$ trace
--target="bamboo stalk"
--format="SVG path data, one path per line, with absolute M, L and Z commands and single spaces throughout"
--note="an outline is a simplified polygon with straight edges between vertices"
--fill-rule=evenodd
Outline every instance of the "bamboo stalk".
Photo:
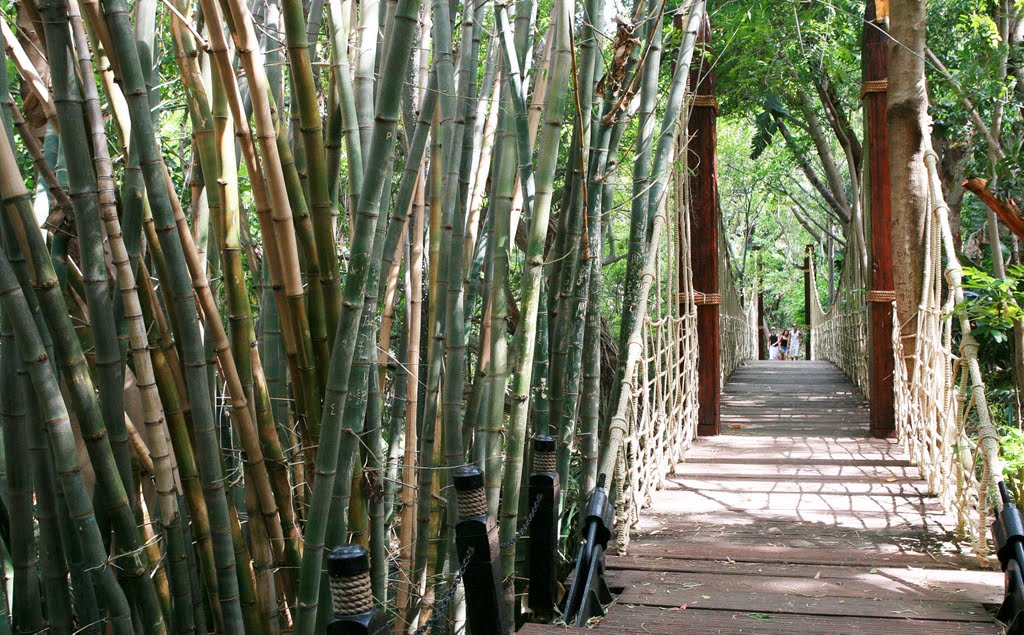
M 285 31 L 289 53 L 288 57 L 294 89 L 292 94 L 293 102 L 297 107 L 302 128 L 309 186 L 309 198 L 315 230 L 320 278 L 324 299 L 323 318 L 327 336 L 326 347 L 331 346 L 337 325 L 341 302 L 341 287 L 337 276 L 339 264 L 335 245 L 325 150 L 322 137 L 322 126 L 318 99 L 314 82 L 301 0 L 282 0 Z M 311 315 L 312 321 L 321 319 L 320 315 Z
M 702 0 L 690 0 L 686 27 L 678 49 L 677 62 L 665 108 L 652 170 L 652 184 L 648 195 L 654 214 L 644 265 L 640 273 L 635 315 L 645 315 L 647 299 L 654 279 L 657 260 L 657 246 L 666 221 L 664 194 L 679 131 L 686 128 L 680 115 L 687 86 L 687 78 L 692 60 L 697 33 L 705 12 L 706 3 Z M 626 354 L 622 357 L 616 377 L 620 378 L 614 389 L 617 393 L 610 403 L 615 406 L 611 414 L 607 437 L 602 449 L 598 473 L 611 479 L 628 425 L 628 401 L 625 397 L 631 390 L 636 367 L 642 354 L 642 319 L 633 320 L 627 339 Z
M 423 260 L 424 206 L 422 177 L 416 189 L 410 226 L 409 254 L 405 280 L 406 314 L 406 358 L 402 360 L 405 366 L 398 374 L 399 380 L 406 382 L 406 422 L 404 440 L 405 444 L 402 473 L 402 500 L 398 555 L 400 575 L 396 596 L 395 635 L 399 635 L 407 624 L 408 606 L 413 587 L 414 545 L 416 541 L 417 495 L 418 405 L 420 365 L 420 349 Z M 417 168 L 422 175 L 422 162 Z
M 180 237 L 175 236 L 177 228 L 170 195 L 165 179 L 165 169 L 156 140 L 137 51 L 131 39 L 131 23 L 123 0 L 104 0 L 103 5 L 115 55 L 118 60 L 131 114 L 133 147 L 138 149 L 147 194 L 155 221 L 159 243 L 168 257 L 168 277 L 165 281 L 172 295 L 181 346 L 198 450 L 204 469 L 201 474 L 210 519 L 215 558 L 217 562 L 219 595 L 226 629 L 242 628 L 234 555 L 230 542 L 230 523 L 223 486 L 219 447 L 213 419 L 212 399 L 206 382 L 203 343 L 193 298 L 193 290 Z
M 129 604 L 115 578 L 112 567 L 108 561 L 91 503 L 84 486 L 69 417 L 60 394 L 60 387 L 34 322 L 27 302 L 7 258 L 5 249 L 0 246 L 0 302 L 12 328 L 19 352 L 40 400 L 40 416 L 47 424 L 57 473 L 86 551 L 87 569 L 91 570 L 109 616 L 114 632 L 127 635 L 133 632 Z M 0 163 L 9 166 L 14 165 L 14 157 L 5 135 L 0 135 Z M 16 175 L 4 169 L 5 177 L 2 181 L 4 198 L 10 200 L 9 179 Z
M 514 376 L 512 392 L 513 407 L 509 422 L 508 447 L 513 449 L 506 457 L 503 485 L 504 498 L 501 508 L 500 539 L 506 543 L 515 536 L 518 522 L 519 495 L 523 469 L 522 449 L 526 443 L 526 429 L 529 410 L 529 396 L 532 383 L 532 360 L 536 335 L 536 322 L 543 276 L 544 256 L 562 122 L 571 63 L 569 45 L 569 30 L 571 26 L 571 5 L 565 0 L 558 0 L 554 6 L 555 33 L 545 113 L 545 122 L 539 142 L 536 175 L 536 197 L 530 222 L 521 304 L 520 327 L 513 341 L 513 370 Z M 516 546 L 512 543 L 502 551 L 503 572 L 508 579 L 514 572 Z M 504 599 L 509 616 L 513 613 L 514 587 L 508 585 Z M 519 155 L 523 157 L 523 148 L 519 146 Z M 522 144 L 521 133 L 518 146 Z
M 341 438 L 341 417 L 344 411 L 355 350 L 368 275 L 372 264 L 370 258 L 376 225 L 379 215 L 388 159 L 393 149 L 400 105 L 401 85 L 395 81 L 381 86 L 370 152 L 366 162 L 367 167 L 356 215 L 349 269 L 343 293 L 344 302 L 340 314 L 325 399 L 321 437 L 310 509 L 306 527 L 306 547 L 301 565 L 296 630 L 299 635 L 308 635 L 313 632 L 318 603 L 325 536 Z M 382 74 L 391 77 L 404 77 L 415 32 L 418 0 L 400 0 L 395 15 L 394 38 L 391 52 L 382 68 Z

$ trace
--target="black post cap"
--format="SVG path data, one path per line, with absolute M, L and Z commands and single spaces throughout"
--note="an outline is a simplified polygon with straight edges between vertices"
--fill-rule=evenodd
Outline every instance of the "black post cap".
M 349 544 L 332 549 L 327 558 L 327 564 L 328 574 L 332 577 L 343 577 L 348 578 L 357 576 L 364 573 L 368 573 L 370 569 L 369 554 L 363 546 L 358 544 Z
M 454 472 L 454 485 L 457 491 L 469 491 L 484 488 L 484 476 L 482 471 L 475 465 L 467 465 L 458 467 Z
M 533 448 L 535 452 L 555 452 L 557 449 L 556 440 L 553 436 L 545 435 L 536 435 L 533 440 L 534 444 Z

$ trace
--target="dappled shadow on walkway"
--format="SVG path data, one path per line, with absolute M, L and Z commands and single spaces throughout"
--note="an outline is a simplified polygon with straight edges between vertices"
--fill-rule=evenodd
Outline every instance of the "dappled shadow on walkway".
M 722 435 L 699 440 L 646 510 L 626 555 L 610 559 L 611 584 L 622 591 L 619 600 L 597 630 L 626 633 L 763 632 L 999 633 L 985 606 L 1001 600 L 1002 577 L 955 542 L 955 517 L 945 512 L 895 441 L 870 438 L 867 402 L 831 363 L 793 362 L 749 362 L 734 374 L 722 392 Z

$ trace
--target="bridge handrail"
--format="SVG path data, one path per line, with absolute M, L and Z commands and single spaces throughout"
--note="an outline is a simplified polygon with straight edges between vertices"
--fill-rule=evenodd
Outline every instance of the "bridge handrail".
M 965 312 L 958 310 L 963 301 L 962 272 L 949 224 L 948 212 L 936 166 L 937 157 L 929 148 L 925 156 L 925 165 L 928 172 L 930 212 L 927 218 L 922 293 L 917 312 L 904 321 L 894 312 L 893 343 L 897 362 L 894 380 L 897 431 L 904 447 L 921 470 L 934 493 L 957 512 L 957 533 L 974 540 L 978 553 L 988 552 L 987 537 L 991 510 L 1001 511 L 1004 505 L 997 486 L 1004 479 L 998 432 L 992 421 L 978 359 L 978 344 L 972 333 L 972 326 Z M 911 320 L 916 320 L 916 337 L 907 343 L 900 328 Z M 959 329 L 959 344 L 954 343 L 955 327 Z
M 838 285 L 830 306 L 826 311 L 822 306 L 817 287 L 817 273 L 813 258 L 809 258 L 813 288 L 811 292 L 810 341 L 812 359 L 832 361 L 861 389 L 865 396 L 869 396 L 867 337 L 867 317 L 865 284 L 854 257 L 850 255 L 855 249 L 856 232 L 850 232 L 852 236 L 847 246 L 847 257 L 844 261 Z
M 720 314 L 720 363 L 723 387 L 726 380 L 744 361 L 757 358 L 758 350 L 758 335 L 756 298 L 757 294 L 756 289 L 748 289 L 745 295 L 737 285 L 724 230 L 719 230 L 719 293 L 721 297 Z

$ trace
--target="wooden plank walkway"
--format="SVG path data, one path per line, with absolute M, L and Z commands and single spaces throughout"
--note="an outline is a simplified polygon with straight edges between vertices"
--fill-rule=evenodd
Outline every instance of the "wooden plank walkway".
M 625 557 L 609 557 L 609 584 L 619 598 L 593 630 L 606 633 L 1001 633 L 989 610 L 1002 598 L 1002 573 L 983 569 L 979 560 L 957 550 L 952 538 L 955 520 L 943 511 L 895 442 L 870 438 L 868 404 L 836 367 L 824 362 L 749 362 L 735 373 L 722 392 L 722 436 L 700 439 L 646 511 Z M 520 632 L 534 634 L 577 631 L 558 626 L 529 625 Z

